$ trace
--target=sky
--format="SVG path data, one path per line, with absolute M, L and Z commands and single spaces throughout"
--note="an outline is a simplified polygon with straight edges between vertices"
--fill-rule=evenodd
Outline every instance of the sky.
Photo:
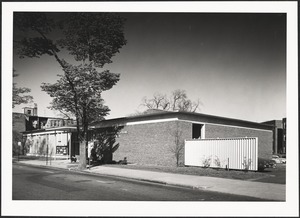
M 207 114 L 258 122 L 276 119 L 280 120 L 286 116 L 286 81 L 287 77 L 286 66 L 286 18 L 285 14 L 229 13 L 120 13 L 126 20 L 124 30 L 127 43 L 113 59 L 113 63 L 104 66 L 104 69 L 108 69 L 115 73 L 120 73 L 120 81 L 110 90 L 103 92 L 103 98 L 111 110 L 108 119 L 127 116 L 136 112 L 146 110 L 141 105 L 141 100 L 144 96 L 151 97 L 156 91 L 169 95 L 174 89 L 184 89 L 191 100 L 201 99 L 202 104 L 198 112 Z M 19 76 L 13 79 L 19 87 L 27 87 L 31 89 L 31 94 L 38 106 L 38 116 L 56 116 L 60 114 L 47 109 L 52 99 L 39 88 L 42 82 L 54 83 L 58 78 L 56 74 L 63 74 L 58 64 L 53 57 L 45 56 L 38 58 L 27 58 L 21 59 L 14 55 L 13 66 Z M 25 104 L 15 107 L 14 112 L 21 112 Z

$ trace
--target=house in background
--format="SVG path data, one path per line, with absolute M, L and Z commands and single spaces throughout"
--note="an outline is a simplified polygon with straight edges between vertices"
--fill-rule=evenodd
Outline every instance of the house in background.
M 13 131 L 15 131 L 21 134 L 21 132 L 26 131 L 26 115 L 23 113 L 15 113 L 14 111 L 12 118 L 13 124 L 12 122 L 13 127 Z
M 34 102 L 34 106 L 33 108 L 31 107 L 26 107 L 22 108 L 24 109 L 24 114 L 28 116 L 37 116 L 38 112 L 37 104 L 35 103 Z
M 286 118 L 281 119 L 283 120 L 274 120 L 263 122 L 263 124 L 269 125 L 273 127 L 273 154 L 286 154 Z
M 117 136 L 116 140 L 120 145 L 113 155 L 113 160 L 122 160 L 125 156 L 129 162 L 145 165 L 152 165 L 175 166 L 174 155 L 172 151 L 176 139 L 179 135 L 181 141 L 195 139 L 222 138 L 247 137 L 258 137 L 258 148 L 257 155 L 261 158 L 271 158 L 272 153 L 273 133 L 273 127 L 271 126 L 259 123 L 210 115 L 188 112 L 170 112 L 153 110 L 148 113 L 136 116 L 105 120 L 91 124 L 91 128 L 98 129 L 103 129 L 115 126 L 121 127 L 121 130 Z M 184 163 L 182 154 L 180 162 Z
M 24 107 L 24 113 L 13 113 L 13 128 L 14 134 L 22 134 L 22 154 L 32 155 L 39 156 L 39 155 L 43 156 L 64 157 L 68 158 L 79 154 L 79 148 L 78 143 L 76 137 L 76 124 L 74 120 L 69 119 L 46 117 L 37 116 L 37 105 L 35 104 L 34 108 L 28 107 Z
M 12 117 L 13 125 L 13 131 L 14 131 L 21 134 L 23 132 L 27 130 L 32 129 L 29 124 L 29 119 L 32 115 L 32 117 L 37 117 L 37 104 L 34 104 L 34 107 L 24 107 L 24 113 L 18 113 L 14 112 Z

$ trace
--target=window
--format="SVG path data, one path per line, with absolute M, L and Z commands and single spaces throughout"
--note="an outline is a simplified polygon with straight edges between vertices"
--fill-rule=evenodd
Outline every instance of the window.
M 204 138 L 204 130 L 203 126 L 205 125 L 201 124 L 192 124 L 192 139 L 199 139 Z
M 56 146 L 56 154 L 67 155 L 68 153 L 68 147 L 66 146 Z

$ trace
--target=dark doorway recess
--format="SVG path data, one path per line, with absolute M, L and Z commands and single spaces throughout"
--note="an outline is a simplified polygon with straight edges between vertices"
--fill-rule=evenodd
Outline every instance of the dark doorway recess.
M 201 130 L 203 126 L 202 124 L 192 124 L 192 138 L 195 139 L 201 139 Z

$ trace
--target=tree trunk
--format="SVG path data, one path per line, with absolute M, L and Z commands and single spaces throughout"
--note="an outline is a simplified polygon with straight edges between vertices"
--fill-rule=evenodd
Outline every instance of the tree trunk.
M 87 141 L 84 140 L 80 141 L 80 154 L 79 167 L 78 165 L 79 170 L 83 170 L 86 169 L 86 142 Z
M 82 121 L 83 129 L 83 134 L 82 141 L 80 143 L 80 154 L 79 169 L 82 170 L 86 169 L 87 165 L 87 156 L 88 138 L 88 125 L 87 120 L 86 111 L 87 110 L 83 109 L 83 117 Z

